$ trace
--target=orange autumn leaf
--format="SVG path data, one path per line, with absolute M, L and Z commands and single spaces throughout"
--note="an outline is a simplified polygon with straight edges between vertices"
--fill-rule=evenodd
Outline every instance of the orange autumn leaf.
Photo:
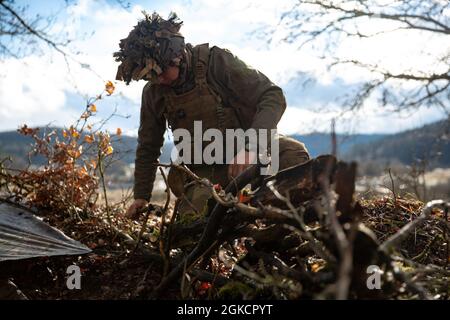
M 77 138 L 79 137 L 79 132 L 75 130 L 74 129 L 71 133 L 72 137 Z
M 313 263 L 311 266 L 311 271 L 316 273 L 317 272 L 321 270 L 322 268 L 323 270 L 324 265 L 319 263 Z
M 68 137 L 68 134 L 66 130 L 63 130 L 62 133 L 63 137 L 66 138 Z
M 19 129 L 18 128 L 18 132 L 24 135 L 33 135 L 37 133 L 38 130 L 39 132 L 39 128 L 34 129 L 30 128 L 25 124 Z
M 109 155 L 113 153 L 113 148 L 110 144 L 107 148 L 105 153 L 107 154 L 105 155 Z
M 205 290 L 211 288 L 212 286 L 213 285 L 209 282 L 202 282 L 200 286 L 200 290 L 201 289 Z
M 93 143 L 94 139 L 95 138 L 91 135 L 87 135 L 84 137 L 84 141 L 90 144 Z
M 92 158 L 89 164 L 91 167 L 95 169 L 97 165 L 97 162 L 93 159 Z
M 206 291 L 212 287 L 212 284 L 209 282 L 202 282 L 198 288 L 198 294 L 203 295 L 207 292 Z
M 250 201 L 250 197 L 248 196 L 246 196 L 241 193 L 239 196 L 239 202 L 242 203 L 248 203 Z
M 248 203 L 250 201 L 251 197 L 249 191 L 247 189 L 243 189 L 245 190 L 241 190 L 243 191 L 239 193 L 239 202 L 242 203 Z
M 68 150 L 67 152 L 70 157 L 75 159 L 80 157 L 81 156 L 81 152 L 78 150 Z
M 78 138 L 79 137 L 79 133 L 72 125 L 69 129 L 70 135 L 75 138 Z M 73 143 L 71 144 L 76 145 L 76 142 L 74 141 L 71 142 Z
M 97 108 L 95 104 L 90 104 L 89 107 L 89 111 L 92 112 L 97 112 Z
M 115 89 L 115 88 L 114 84 L 110 81 L 108 81 L 105 85 L 105 91 L 109 94 L 107 95 L 112 95 Z
M 84 166 L 82 167 L 78 170 L 78 174 L 80 178 L 86 175 L 88 175 L 88 171 L 87 170 Z

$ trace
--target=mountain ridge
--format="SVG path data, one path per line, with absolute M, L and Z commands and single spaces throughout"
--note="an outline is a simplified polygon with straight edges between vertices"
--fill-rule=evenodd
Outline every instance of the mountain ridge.
M 394 134 L 337 134 L 337 144 L 338 156 L 344 160 L 371 161 L 375 160 L 384 162 L 395 161 L 408 165 L 414 163 L 417 159 L 430 158 L 438 154 L 440 159 L 429 163 L 434 167 L 441 166 L 450 167 L 450 149 L 449 120 L 443 120 L 428 125 Z M 16 131 L 0 132 L 0 159 L 10 156 L 21 166 L 25 165 L 28 161 L 28 153 L 31 149 L 32 138 L 20 134 Z M 306 144 L 305 145 L 313 158 L 321 154 L 331 153 L 331 135 L 327 133 L 314 132 L 306 135 L 294 135 L 290 136 Z M 137 137 L 122 135 L 119 140 L 113 143 L 114 149 L 121 152 L 121 162 L 128 164 L 134 163 L 135 153 L 137 142 Z M 170 152 L 173 142 L 165 142 L 160 159 L 164 164 L 170 162 Z M 33 160 L 38 164 L 42 164 L 43 159 L 36 156 Z M 62 129 L 58 128 L 45 128 L 49 130 L 56 129 L 60 136 Z

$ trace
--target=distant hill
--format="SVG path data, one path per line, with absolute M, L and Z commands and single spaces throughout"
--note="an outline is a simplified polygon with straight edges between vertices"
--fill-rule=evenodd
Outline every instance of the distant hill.
M 28 155 L 32 148 L 33 140 L 31 137 L 22 135 L 15 131 L 9 131 L 5 132 L 0 132 L 0 160 L 6 157 L 12 157 L 16 167 L 20 168 L 26 166 L 28 163 Z M 118 138 L 112 135 L 113 147 L 115 151 L 120 153 L 120 162 L 129 164 L 134 163 L 136 146 L 137 146 L 137 138 L 129 136 L 123 135 Z M 167 163 L 170 162 L 170 143 L 163 146 L 163 153 L 160 160 Z M 43 157 L 39 156 L 31 156 L 32 164 L 40 165 L 44 163 Z M 62 128 L 47 128 L 46 131 L 56 130 L 59 137 L 62 137 Z
M 21 135 L 15 131 L 0 132 L 0 158 L 8 155 L 13 157 L 15 161 L 17 161 L 22 164 L 27 162 L 27 154 L 30 150 L 31 145 L 33 141 L 30 137 L 26 137 Z M 306 135 L 294 135 L 293 137 L 305 143 L 311 155 L 315 157 L 318 155 L 331 152 L 331 144 L 330 135 L 325 133 L 313 133 Z M 382 134 L 364 135 L 359 134 L 355 135 L 337 135 L 338 147 L 339 154 L 344 154 L 354 146 L 363 143 L 367 143 L 378 140 L 386 136 Z M 134 162 L 137 139 L 133 137 L 122 135 L 119 141 L 113 144 L 114 149 L 121 152 L 121 160 L 126 163 L 132 163 Z M 166 163 L 170 162 L 170 151 L 172 146 L 172 142 L 166 142 L 164 146 L 160 161 Z M 43 159 L 38 157 L 33 157 L 33 163 L 37 164 L 41 164 Z M 56 129 L 60 135 L 61 129 Z
M 430 168 L 439 167 L 450 167 L 450 146 L 449 121 L 439 121 L 420 128 L 391 135 L 383 134 L 371 134 L 337 135 L 339 157 L 348 160 L 356 160 L 362 162 L 376 162 L 385 165 L 391 162 L 406 164 L 411 164 L 420 159 L 427 159 Z M 0 159 L 10 155 L 19 167 L 26 164 L 32 141 L 31 137 L 25 137 L 14 131 L 0 132 Z M 305 143 L 312 157 L 331 152 L 331 141 L 330 134 L 324 133 L 312 133 L 305 135 L 294 135 L 293 137 Z M 138 138 L 122 135 L 119 141 L 112 144 L 115 150 L 121 152 L 121 163 L 133 164 Z M 165 143 L 160 161 L 167 164 L 170 160 L 171 142 Z M 42 158 L 33 158 L 33 163 L 38 164 L 42 162 Z M 56 130 L 61 134 L 61 129 Z
M 387 136 L 372 142 L 353 145 L 345 154 L 344 158 L 356 160 L 360 162 L 375 161 L 387 163 L 396 162 L 404 164 L 413 164 L 422 161 L 426 161 L 428 169 L 439 167 L 450 167 L 450 119 L 448 119 L 423 126 L 423 127 Z
M 292 137 L 304 143 L 312 157 L 315 157 L 321 154 L 328 154 L 332 152 L 331 139 L 331 135 L 328 133 L 317 133 L 313 133 L 305 135 L 293 135 Z M 356 145 L 364 144 L 372 142 L 377 141 L 387 136 L 387 134 L 338 134 L 336 135 L 338 148 L 338 155 L 340 156 L 346 154 Z
M 122 135 L 119 141 L 113 144 L 114 149 L 117 151 L 122 151 L 125 155 L 122 161 L 130 164 L 134 163 L 135 157 L 135 153 L 137 145 L 137 138 L 129 136 Z M 162 152 L 160 159 L 159 159 L 161 163 L 170 163 L 170 157 L 171 153 L 172 143 L 167 142 L 163 145 Z
M 25 166 L 28 162 L 27 157 L 28 153 L 31 149 L 31 145 L 33 141 L 31 137 L 24 136 L 15 131 L 9 131 L 7 132 L 0 132 L 0 159 L 7 157 L 11 157 L 14 161 L 19 167 Z

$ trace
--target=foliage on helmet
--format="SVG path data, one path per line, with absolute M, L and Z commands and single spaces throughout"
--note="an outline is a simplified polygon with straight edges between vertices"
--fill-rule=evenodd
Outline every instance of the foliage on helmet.
M 151 15 L 143 11 L 145 18 L 139 21 L 138 23 L 129 34 L 127 38 L 122 39 L 119 45 L 121 49 L 113 54 L 117 62 L 121 62 L 117 70 L 116 80 L 124 80 L 128 85 L 131 80 L 147 79 L 148 80 L 164 71 L 164 69 L 173 64 L 177 65 L 179 62 L 185 47 L 184 38 L 179 32 L 183 22 L 179 20 L 178 16 L 172 12 L 166 20 L 155 12 Z

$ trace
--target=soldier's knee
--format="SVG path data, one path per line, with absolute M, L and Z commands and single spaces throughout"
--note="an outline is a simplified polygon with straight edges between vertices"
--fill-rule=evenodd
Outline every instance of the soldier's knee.
M 193 184 L 186 188 L 185 187 L 185 192 L 179 197 L 180 201 L 178 209 L 178 213 L 179 221 L 183 223 L 190 223 L 195 221 L 204 217 L 208 214 L 209 210 L 208 202 L 211 197 L 211 195 L 208 187 L 201 185 Z
M 279 170 L 281 170 L 297 165 L 304 163 L 310 159 L 310 155 L 305 145 L 301 142 L 292 138 L 287 137 L 282 135 L 279 140 Z
M 185 185 L 188 179 L 188 178 L 185 173 L 181 170 L 176 168 L 177 167 L 171 167 L 169 171 L 167 179 L 168 181 L 168 185 L 173 194 L 177 197 L 180 197 L 184 192 L 185 194 Z

